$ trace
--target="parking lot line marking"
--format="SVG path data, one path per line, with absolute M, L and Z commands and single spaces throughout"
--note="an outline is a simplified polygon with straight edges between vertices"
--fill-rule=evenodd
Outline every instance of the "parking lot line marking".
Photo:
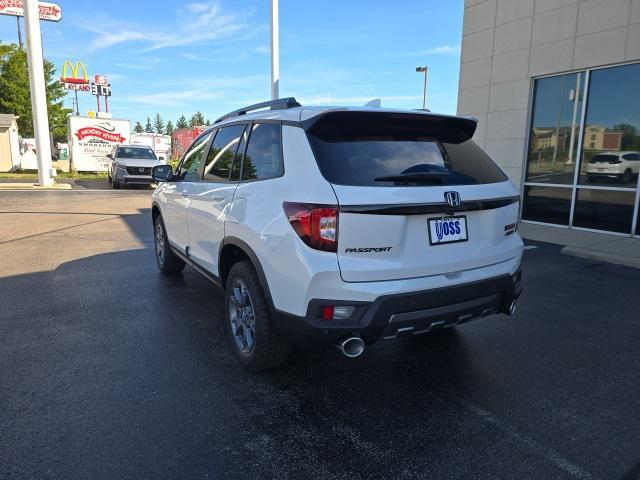
M 569 474 L 574 478 L 583 480 L 594 479 L 595 477 L 577 465 L 561 456 L 561 455 L 542 445 L 532 438 L 519 432 L 512 426 L 500 420 L 488 411 L 476 405 L 471 404 L 464 400 L 461 400 L 462 404 L 473 413 L 484 421 L 493 425 L 507 435 L 522 444 L 531 451 L 541 456 L 555 465 L 562 470 Z

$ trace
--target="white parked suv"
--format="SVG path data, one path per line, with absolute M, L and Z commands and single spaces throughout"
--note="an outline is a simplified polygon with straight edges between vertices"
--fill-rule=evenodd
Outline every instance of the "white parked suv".
M 524 246 L 517 232 L 519 194 L 505 175 L 471 139 L 476 127 L 476 120 L 426 112 L 367 108 L 301 107 L 293 97 L 251 106 L 225 115 L 193 141 L 174 173 L 168 165 L 154 167 L 153 176 L 160 183 L 153 196 L 152 212 L 155 231 L 155 249 L 158 267 L 165 274 L 177 274 L 187 264 L 224 289 L 226 322 L 232 346 L 242 364 L 257 371 L 285 362 L 292 343 L 306 346 L 336 344 L 346 356 L 355 357 L 377 340 L 416 335 L 453 326 L 496 313 L 513 313 L 521 288 L 520 264 Z
M 621 181 L 623 183 L 630 183 L 636 178 L 640 172 L 640 153 L 628 151 L 612 151 L 608 152 L 601 152 L 591 157 L 587 167 L 587 175 L 590 182 L 594 182 L 601 178 L 614 179 Z

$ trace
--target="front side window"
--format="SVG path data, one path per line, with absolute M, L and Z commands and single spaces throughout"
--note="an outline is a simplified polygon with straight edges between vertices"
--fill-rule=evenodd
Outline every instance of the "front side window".
M 211 133 L 208 133 L 196 139 L 184 156 L 180 167 L 178 176 L 181 181 L 196 182 L 200 181 L 200 169 L 205 157 L 205 148 L 210 138 Z
M 284 172 L 284 168 L 282 160 L 281 131 L 281 124 L 275 124 L 257 123 L 252 126 L 247 148 L 244 158 L 242 180 L 263 180 L 282 176 Z
M 143 159 L 156 160 L 157 158 L 155 154 L 152 149 L 148 148 L 132 147 L 125 147 L 121 146 L 116 148 L 115 158 L 138 159 Z
M 204 172 L 204 179 L 208 181 L 217 182 L 228 182 L 235 157 L 242 136 L 245 129 L 245 125 L 241 124 L 220 128 L 213 141 L 206 161 Z

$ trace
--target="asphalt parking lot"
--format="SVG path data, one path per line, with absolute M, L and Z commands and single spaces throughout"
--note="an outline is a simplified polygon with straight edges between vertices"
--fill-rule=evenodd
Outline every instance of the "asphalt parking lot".
M 354 360 L 346 360 L 334 349 L 317 352 L 296 351 L 287 366 L 262 374 L 245 373 L 235 362 L 224 335 L 221 294 L 205 280 L 189 269 L 180 278 L 166 279 L 157 273 L 154 261 L 149 191 L 0 192 L 0 479 L 49 478 L 123 479 L 128 478 L 319 478 L 391 478 L 640 479 L 640 271 L 560 255 L 558 247 L 542 244 L 524 254 L 525 293 L 515 317 L 497 316 L 460 327 L 455 334 L 379 343 Z

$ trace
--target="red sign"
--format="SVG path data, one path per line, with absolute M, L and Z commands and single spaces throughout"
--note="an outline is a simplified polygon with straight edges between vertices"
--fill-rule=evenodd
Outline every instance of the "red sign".
M 118 133 L 112 133 L 98 127 L 85 127 L 80 129 L 74 134 L 81 140 L 87 137 L 96 137 L 109 142 L 115 142 L 122 143 L 127 139 Z
M 39 2 L 39 16 L 40 20 L 44 20 L 57 22 L 61 20 L 62 16 L 60 7 L 56 4 L 44 2 Z M 24 5 L 23 0 L 0 0 L 0 14 L 15 16 L 24 16 Z

